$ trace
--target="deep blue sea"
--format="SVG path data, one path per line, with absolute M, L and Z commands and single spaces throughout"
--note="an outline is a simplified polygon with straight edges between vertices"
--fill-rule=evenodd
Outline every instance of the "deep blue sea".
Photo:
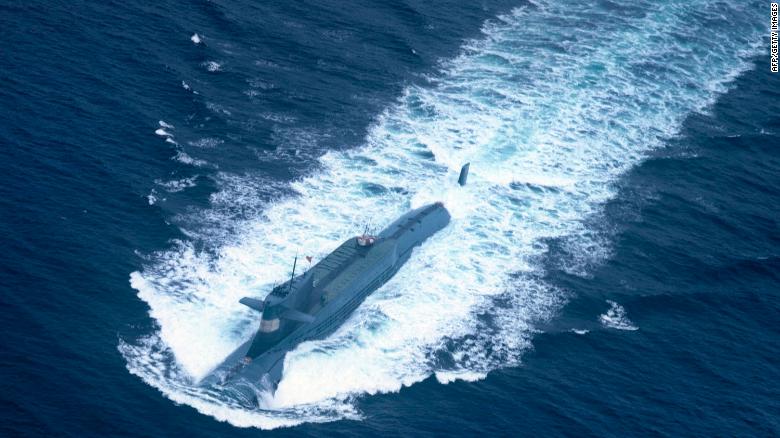
M 630 0 L 331 1 L 3 1 L 0 11 L 0 436 L 606 436 L 780 436 L 780 76 L 769 69 L 769 2 L 746 0 Z M 198 381 L 258 328 L 257 315 L 237 303 L 242 296 L 262 296 L 288 275 L 295 254 L 321 258 L 366 224 L 380 229 L 408 209 L 440 200 L 452 211 L 452 224 L 421 246 L 396 276 L 374 294 L 329 339 L 304 343 L 288 355 L 280 388 L 252 410 Z M 460 189 L 454 182 L 462 163 L 471 162 L 470 184 Z

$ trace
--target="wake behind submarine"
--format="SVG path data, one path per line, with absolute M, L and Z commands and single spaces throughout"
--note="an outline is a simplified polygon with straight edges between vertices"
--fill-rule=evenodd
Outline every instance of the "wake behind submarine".
M 207 385 L 232 386 L 245 396 L 248 392 L 255 402 L 258 389 L 274 391 L 282 377 L 285 354 L 302 342 L 325 338 L 336 330 L 363 301 L 366 297 L 388 281 L 410 257 L 412 250 L 449 223 L 451 215 L 440 201 L 408 212 L 397 219 L 376 236 L 365 233 L 349 239 L 303 274 L 295 276 L 295 262 L 290 280 L 273 288 L 265 299 L 246 297 L 239 302 L 261 313 L 260 327 L 254 336 L 238 348 L 201 383 Z M 461 186 L 467 182 L 469 163 L 462 167 L 458 181 Z

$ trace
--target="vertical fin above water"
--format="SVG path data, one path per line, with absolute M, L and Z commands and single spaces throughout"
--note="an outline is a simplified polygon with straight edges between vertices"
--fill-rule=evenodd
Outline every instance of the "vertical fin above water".
M 470 163 L 467 163 L 462 166 L 459 177 L 458 181 L 459 185 L 463 186 L 466 184 L 469 171 L 469 169 Z

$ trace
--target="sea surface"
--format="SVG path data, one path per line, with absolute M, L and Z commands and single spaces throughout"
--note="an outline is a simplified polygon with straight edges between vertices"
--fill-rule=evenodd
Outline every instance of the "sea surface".
M 26 1 L 4 0 L 0 4 L 0 430 L 2 436 L 646 436 L 780 436 L 780 75 L 769 72 L 769 2 L 747 0 L 693 1 L 594 0 L 368 1 Z M 407 210 L 440 199 L 452 213 L 453 223 L 424 244 L 392 280 L 368 298 L 338 331 L 325 340 L 304 343 L 287 357 L 280 389 L 251 410 L 217 389 L 197 383 L 258 328 L 257 315 L 237 302 L 242 296 L 263 296 L 289 273 L 296 253 L 319 259 L 366 225 L 379 230 Z M 472 163 L 468 186 L 454 184 L 461 164 Z

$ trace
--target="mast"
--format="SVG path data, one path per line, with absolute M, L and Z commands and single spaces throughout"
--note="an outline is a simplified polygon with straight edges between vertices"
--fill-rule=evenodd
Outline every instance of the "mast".
M 290 282 L 289 289 L 291 292 L 293 280 L 297 263 L 297 252 L 294 260 L 294 264 L 293 267 Z

